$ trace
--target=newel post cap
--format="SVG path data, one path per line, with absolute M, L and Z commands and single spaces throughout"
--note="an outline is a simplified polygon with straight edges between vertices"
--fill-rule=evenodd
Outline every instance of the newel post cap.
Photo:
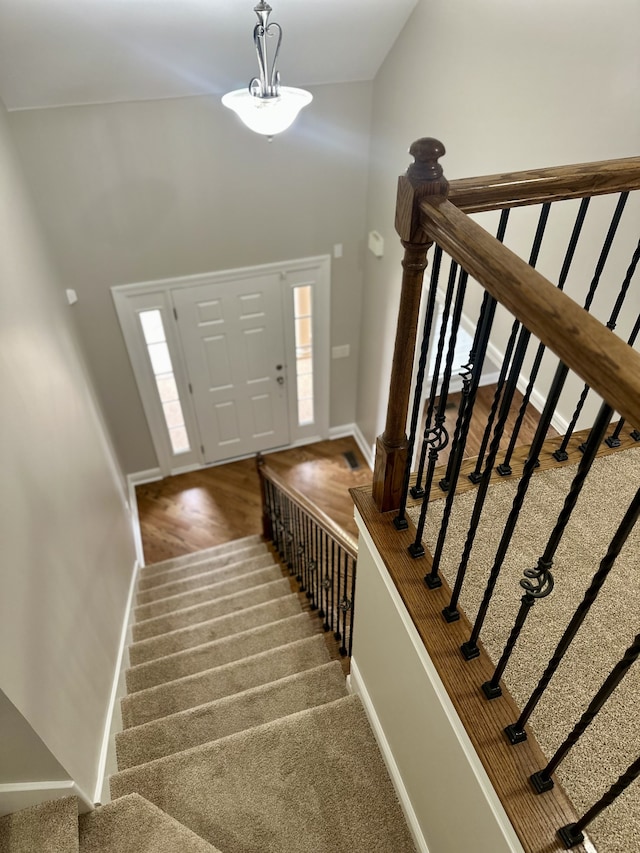
M 396 214 L 396 230 L 403 241 L 415 244 L 422 244 L 428 242 L 420 227 L 420 204 L 426 197 L 447 199 L 449 184 L 444 175 L 439 160 L 445 153 L 445 148 L 442 142 L 434 138 L 426 137 L 414 141 L 408 152 L 415 158 L 405 174 L 399 180 Z
M 414 158 L 415 162 L 408 167 L 407 176 L 414 185 L 418 183 L 440 181 L 443 177 L 443 169 L 438 161 L 446 152 L 445 146 L 439 140 L 429 137 L 425 137 L 415 141 L 410 147 L 409 152 Z M 448 183 L 445 178 L 444 182 L 448 189 Z

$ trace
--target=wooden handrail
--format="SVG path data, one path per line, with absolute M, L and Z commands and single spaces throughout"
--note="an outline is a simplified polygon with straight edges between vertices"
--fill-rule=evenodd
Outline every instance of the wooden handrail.
M 489 234 L 450 201 L 423 200 L 421 204 L 422 224 L 426 232 L 500 303 L 632 425 L 640 427 L 640 354 L 515 254 Z
M 356 539 L 344 530 L 323 511 L 301 493 L 287 483 L 265 463 L 263 457 L 258 457 L 258 470 L 260 477 L 270 481 L 276 488 L 290 500 L 301 508 L 313 521 L 318 527 L 326 533 L 351 557 L 356 561 L 358 554 L 358 544 Z
M 465 213 L 478 212 L 548 202 L 640 189 L 640 156 L 607 161 L 602 161 L 461 179 L 450 182 L 448 199 Z

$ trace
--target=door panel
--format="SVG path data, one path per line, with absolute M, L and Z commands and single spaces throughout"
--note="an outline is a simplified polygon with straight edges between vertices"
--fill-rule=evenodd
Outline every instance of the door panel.
M 193 390 L 194 404 L 206 463 L 289 444 L 289 432 L 286 387 L 276 379 L 284 379 L 285 351 L 282 312 L 281 279 L 279 273 L 180 288 L 172 291 L 184 356 Z

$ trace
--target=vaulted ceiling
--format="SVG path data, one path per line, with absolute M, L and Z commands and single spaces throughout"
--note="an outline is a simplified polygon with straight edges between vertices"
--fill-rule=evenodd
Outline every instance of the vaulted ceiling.
M 253 10 L 256 0 L 0 0 L 0 96 L 9 110 L 107 102 L 141 100 L 222 92 L 246 85 L 257 70 L 252 31 L 257 19 Z M 418 0 L 272 0 L 272 20 L 281 24 L 284 36 L 278 65 L 284 85 L 299 86 L 373 79 Z

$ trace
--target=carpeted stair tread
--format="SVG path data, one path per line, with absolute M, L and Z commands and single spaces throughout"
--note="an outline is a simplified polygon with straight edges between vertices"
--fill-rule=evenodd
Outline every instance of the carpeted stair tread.
M 116 735 L 116 749 L 119 769 L 123 770 L 239 732 L 294 713 L 333 701 L 346 695 L 346 684 L 340 663 L 334 661 L 217 700 L 134 728 L 130 728 Z
M 297 612 L 295 615 L 240 632 L 133 667 L 126 671 L 127 692 L 132 693 L 227 663 L 297 640 L 312 636 L 320 631 L 320 626 L 309 618 L 308 614 Z
M 152 573 L 157 570 L 161 571 L 185 564 L 191 562 L 195 559 L 200 560 L 211 559 L 259 545 L 266 546 L 263 538 L 258 534 L 252 534 L 252 535 L 224 543 L 204 549 L 153 563 L 146 566 L 141 569 L 141 574 L 146 575 Z
M 78 805 L 75 796 L 42 803 L 5 816 L 0 819 L 0 853 L 55 853 L 78 853 Z
M 299 599 L 295 593 L 290 593 L 285 596 L 232 613 L 201 622 L 132 644 L 129 648 L 130 661 L 134 666 L 201 645 L 300 613 Z
M 147 722 L 216 700 L 277 679 L 318 666 L 329 661 L 329 654 L 323 638 L 320 633 L 310 637 L 295 640 L 225 664 L 198 672 L 133 694 L 120 700 L 124 728 L 142 725 Z
M 80 853 L 222 853 L 219 850 L 157 807 L 137 794 L 131 794 L 113 801 L 80 818 Z
M 230 853 L 416 853 L 403 815 L 358 697 L 352 696 L 309 710 L 119 773 L 111 778 L 111 790 L 114 797 L 137 791 L 209 842 Z
M 137 605 L 141 605 L 217 582 L 230 579 L 263 568 L 273 566 L 275 562 L 272 553 L 265 552 L 257 555 L 212 568 L 209 563 L 194 563 L 158 577 L 155 585 L 145 588 L 139 586 L 136 598 Z
M 223 597 L 282 577 L 282 572 L 279 566 L 275 564 L 221 581 L 217 580 L 210 584 L 205 584 L 201 587 L 135 607 L 134 612 L 136 623 L 206 601 L 216 597 Z
M 217 597 L 172 611 L 168 613 L 148 619 L 133 625 L 132 630 L 134 641 L 141 641 L 233 613 L 275 600 L 291 594 L 291 583 L 279 573 L 280 577 L 270 582 L 224 596 Z

